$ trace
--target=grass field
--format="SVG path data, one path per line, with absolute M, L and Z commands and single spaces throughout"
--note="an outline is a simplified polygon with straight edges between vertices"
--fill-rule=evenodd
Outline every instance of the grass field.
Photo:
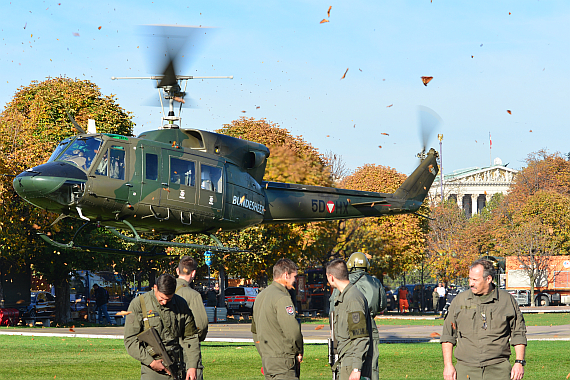
M 547 313 L 543 314 L 533 313 L 527 313 L 523 315 L 528 326 L 547 326 L 570 325 L 570 313 Z M 443 326 L 443 319 L 401 319 L 399 314 L 392 315 L 388 315 L 376 318 L 376 325 L 412 325 Z M 324 324 L 328 324 L 328 319 L 322 318 L 303 319 L 303 323 Z M 429 314 L 424 316 L 430 316 Z M 395 318 L 390 318 L 392 316 Z
M 68 380 L 76 379 L 81 380 L 123 380 L 140 378 L 140 365 L 126 354 L 122 340 L 104 339 L 11 336 L 0 336 L 0 380 L 37 380 L 41 379 Z M 419 344 L 380 344 L 380 379 L 413 379 L 420 380 L 442 379 L 442 362 L 440 345 L 436 343 L 423 343 Z M 260 371 L 261 361 L 253 344 L 213 343 L 205 343 L 202 348 L 205 370 L 204 375 L 207 380 L 218 379 L 263 379 Z M 538 379 L 542 380 L 565 379 L 570 372 L 570 341 L 530 341 L 528 347 L 525 380 Z M 327 361 L 327 345 L 305 345 L 305 358 L 301 368 L 301 379 L 330 379 L 330 370 Z

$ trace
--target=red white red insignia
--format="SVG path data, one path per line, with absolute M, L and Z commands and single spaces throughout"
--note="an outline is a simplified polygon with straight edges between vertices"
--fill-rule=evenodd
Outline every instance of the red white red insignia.
M 294 309 L 293 305 L 291 305 L 286 307 L 286 310 L 289 315 L 294 315 L 294 313 L 295 309 Z
M 330 201 L 328 201 L 326 205 L 327 210 L 329 213 L 333 213 L 335 210 L 335 206 L 334 202 Z

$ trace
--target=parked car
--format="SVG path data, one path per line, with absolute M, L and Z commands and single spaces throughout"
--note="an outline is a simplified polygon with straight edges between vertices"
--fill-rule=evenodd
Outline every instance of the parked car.
M 258 289 L 250 287 L 229 287 L 225 289 L 225 299 L 227 310 L 229 315 L 236 314 L 252 314 L 253 308 L 253 304 L 258 293 Z
M 44 318 L 55 319 L 55 297 L 51 293 L 43 291 L 36 291 L 31 293 L 31 302 L 29 306 L 20 311 L 20 317 L 22 320 L 29 319 L 40 318 Z

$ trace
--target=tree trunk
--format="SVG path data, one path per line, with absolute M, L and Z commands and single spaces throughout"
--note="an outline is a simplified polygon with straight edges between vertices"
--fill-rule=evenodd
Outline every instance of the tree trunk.
M 535 302 L 534 295 L 534 289 L 536 278 L 536 277 L 531 275 L 529 279 L 530 281 L 530 298 L 529 302 L 530 306 L 540 306 Z
M 66 278 L 61 280 L 55 284 L 55 296 L 56 302 L 55 323 L 61 325 L 71 322 L 70 294 L 69 279 Z

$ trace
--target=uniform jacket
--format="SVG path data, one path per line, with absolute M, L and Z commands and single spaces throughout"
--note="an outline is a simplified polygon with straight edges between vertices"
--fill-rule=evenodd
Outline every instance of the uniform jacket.
M 468 366 L 481 367 L 502 362 L 510 357 L 511 352 L 509 341 L 511 345 L 527 344 L 526 333 L 526 328 L 523 316 L 516 301 L 508 292 L 496 288 L 491 291 L 490 296 L 483 303 L 480 297 L 473 294 L 470 289 L 457 295 L 451 303 L 445 320 L 440 342 L 448 342 L 457 346 L 454 353 L 457 360 Z
M 124 335 L 124 341 L 128 354 L 148 367 L 154 358 L 147 352 L 146 344 L 138 341 L 137 335 L 145 330 L 143 319 L 140 297 L 144 297 L 149 322 L 150 326 L 155 328 L 159 334 L 167 351 L 181 346 L 183 352 L 186 368 L 197 368 L 198 361 L 200 356 L 200 348 L 197 331 L 192 313 L 184 299 L 176 294 L 164 307 L 158 303 L 153 289 L 132 300 L 127 311 L 132 312 L 126 316 Z
M 199 340 L 204 342 L 208 331 L 208 317 L 200 293 L 190 287 L 189 283 L 185 280 L 177 277 L 177 288 L 176 293 L 185 299 L 194 317 L 196 326 L 198 330 Z
M 369 360 L 368 353 L 372 338 L 371 333 L 371 320 L 366 298 L 353 284 L 349 283 L 343 291 L 335 298 L 334 303 L 333 328 L 335 340 L 337 340 L 339 359 L 342 367 L 347 367 L 362 370 L 364 360 Z M 370 377 L 370 374 L 362 373 L 362 376 Z
M 298 354 L 303 354 L 303 339 L 300 325 L 296 318 L 294 305 L 290 295 L 284 286 L 275 281 L 257 295 L 253 308 L 253 320 L 251 330 L 253 338 L 259 353 L 263 358 L 275 357 L 284 358 L 293 358 Z

